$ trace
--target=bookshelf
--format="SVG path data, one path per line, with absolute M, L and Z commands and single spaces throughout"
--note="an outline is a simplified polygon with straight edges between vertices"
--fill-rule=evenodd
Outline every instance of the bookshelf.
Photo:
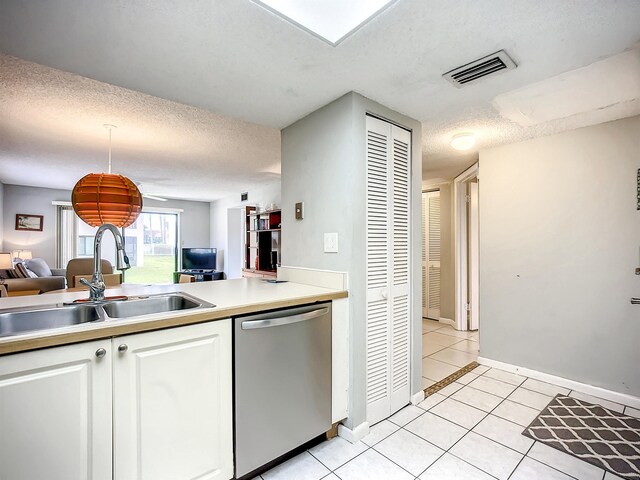
M 245 212 L 245 259 L 243 271 L 243 277 L 252 277 L 275 278 L 277 273 L 277 266 L 281 261 L 281 209 L 257 211 L 256 207 L 248 206 Z

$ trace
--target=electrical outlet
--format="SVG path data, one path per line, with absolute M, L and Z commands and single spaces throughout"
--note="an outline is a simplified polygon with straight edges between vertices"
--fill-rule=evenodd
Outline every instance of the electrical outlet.
M 324 233 L 324 253 L 338 253 L 338 233 Z

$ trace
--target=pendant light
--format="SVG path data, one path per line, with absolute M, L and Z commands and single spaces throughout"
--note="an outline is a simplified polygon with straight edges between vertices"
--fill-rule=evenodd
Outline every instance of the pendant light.
M 108 173 L 91 173 L 85 176 L 77 182 L 72 191 L 72 204 L 75 212 L 82 220 L 91 226 L 97 227 L 109 223 L 122 228 L 130 226 L 137 218 L 141 212 L 143 203 L 141 193 L 135 184 L 128 177 L 111 173 L 111 146 L 112 130 L 118 128 L 113 125 L 104 125 L 109 131 L 109 154 Z

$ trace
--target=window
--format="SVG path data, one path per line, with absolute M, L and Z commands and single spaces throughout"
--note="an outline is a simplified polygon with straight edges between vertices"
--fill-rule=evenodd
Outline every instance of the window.
M 124 230 L 125 240 L 125 250 L 130 261 L 131 269 L 124 271 L 125 282 L 130 283 L 156 284 L 163 283 L 173 283 L 173 273 L 177 270 L 178 228 L 178 213 L 168 213 L 143 212 L 133 224 Z
M 78 239 L 77 256 L 82 257 L 93 256 L 94 236 L 79 236 Z
M 125 251 L 129 259 L 131 268 L 122 272 L 125 283 L 157 284 L 162 283 L 173 283 L 173 275 L 178 266 L 178 251 L 179 213 L 143 212 L 133 224 L 122 231 L 125 243 Z M 89 226 L 77 217 L 70 205 L 57 205 L 57 268 L 65 268 L 69 260 L 73 258 L 93 256 L 94 240 L 97 228 Z M 110 261 L 115 268 L 116 262 L 116 251 L 114 237 L 109 233 L 102 237 L 101 253 L 102 259 Z

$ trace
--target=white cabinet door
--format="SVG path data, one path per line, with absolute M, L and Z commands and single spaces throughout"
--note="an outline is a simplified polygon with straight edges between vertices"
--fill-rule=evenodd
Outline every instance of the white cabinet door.
M 112 402 L 110 341 L 106 340 L 52 348 L 0 357 L 0 479 L 5 480 L 29 480 L 52 479 L 77 480 L 112 480 L 112 431 L 111 418 Z M 100 348 L 105 355 L 100 358 L 95 355 Z
M 113 338 L 114 372 L 114 456 L 115 480 L 227 480 L 233 477 L 231 320 L 227 319 L 208 323 Z

